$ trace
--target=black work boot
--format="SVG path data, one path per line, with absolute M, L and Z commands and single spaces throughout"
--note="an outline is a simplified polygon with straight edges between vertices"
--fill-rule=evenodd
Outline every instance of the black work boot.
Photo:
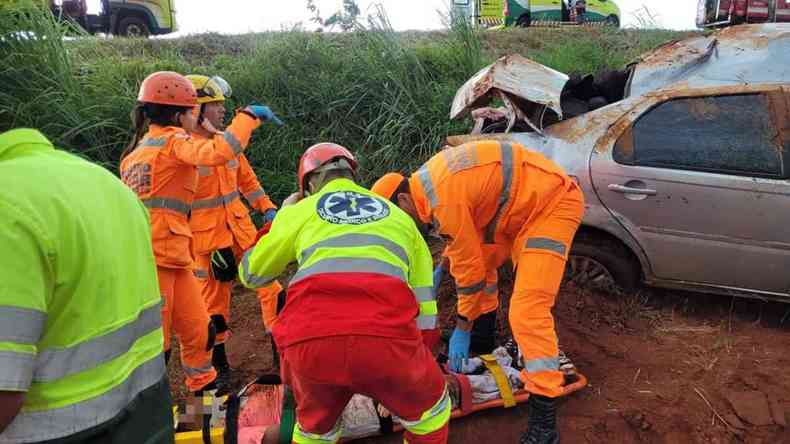
M 497 311 L 495 311 L 481 315 L 474 322 L 471 334 L 470 347 L 470 352 L 477 354 L 489 354 L 494 350 L 495 346 L 496 331 Z
M 537 395 L 531 395 L 528 401 L 529 410 L 528 419 L 528 430 L 522 436 L 520 440 L 520 444 L 559 444 L 559 434 L 556 425 L 556 404 L 553 398 Z
M 225 348 L 225 344 L 214 345 L 212 352 L 212 365 L 217 371 L 217 376 L 216 380 L 217 392 L 219 396 L 226 394 L 230 391 L 231 383 L 231 369 L 227 359 Z

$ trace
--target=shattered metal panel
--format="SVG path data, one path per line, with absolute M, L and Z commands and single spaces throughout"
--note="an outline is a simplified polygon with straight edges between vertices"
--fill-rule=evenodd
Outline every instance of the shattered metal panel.
M 463 116 L 470 110 L 484 106 L 490 102 L 493 90 L 499 90 L 538 104 L 546 106 L 562 117 L 562 112 L 560 104 L 560 97 L 564 87 L 568 80 L 568 76 L 545 66 L 518 55 L 510 55 L 500 59 L 480 71 L 462 86 L 457 92 L 451 108 L 450 118 L 455 119 Z
M 765 24 L 734 26 L 708 36 L 700 36 L 667 44 L 646 55 L 635 67 L 626 94 L 631 97 L 666 88 L 691 88 L 743 84 L 770 83 L 786 83 L 790 77 L 790 22 Z

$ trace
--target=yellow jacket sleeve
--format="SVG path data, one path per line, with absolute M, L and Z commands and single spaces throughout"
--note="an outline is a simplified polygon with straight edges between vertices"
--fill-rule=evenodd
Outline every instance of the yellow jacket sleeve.
M 296 241 L 302 225 L 300 221 L 301 216 L 297 205 L 282 208 L 273 223 L 270 231 L 259 240 L 257 244 L 247 251 L 243 257 L 239 269 L 240 282 L 248 288 L 261 288 L 269 285 L 284 271 L 289 264 L 296 261 Z
M 37 345 L 44 331 L 47 318 L 47 309 L 52 289 L 55 284 L 50 261 L 54 255 L 54 246 L 48 242 L 45 236 L 44 224 L 37 223 L 14 206 L 0 200 L 0 245 L 13 246 L 13 252 L 7 251 L 0 256 L 0 271 L 2 278 L 0 285 L 0 366 L 2 372 L 0 379 L 0 391 L 27 391 L 31 385 L 38 351 Z
M 456 282 L 458 297 L 458 315 L 472 321 L 481 315 L 480 301 L 485 287 L 486 269 L 479 235 L 468 207 L 461 205 L 438 205 L 433 210 L 433 217 L 438 222 L 440 234 L 451 238 L 445 252 L 450 262 L 450 272 Z

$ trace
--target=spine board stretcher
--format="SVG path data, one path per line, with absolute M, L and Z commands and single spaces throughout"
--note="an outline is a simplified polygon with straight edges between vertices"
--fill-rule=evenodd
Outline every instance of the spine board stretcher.
M 234 423 L 221 427 L 210 428 L 204 420 L 204 430 L 176 433 L 176 444 L 239 444 L 260 443 L 260 437 L 254 441 L 249 438 L 252 427 L 248 428 L 239 417 L 244 417 L 247 409 L 259 409 L 264 405 L 268 406 L 266 424 L 258 424 L 258 430 L 262 438 L 268 429 L 275 428 L 279 429 L 279 443 L 291 443 L 290 435 L 295 421 L 294 403 L 289 391 L 280 384 L 278 375 L 266 375 L 249 384 L 227 402 L 227 421 Z M 478 356 L 493 377 L 499 393 L 496 399 L 474 402 L 474 395 L 470 379 L 471 375 L 452 373 L 445 374 L 453 401 L 453 409 L 450 420 L 459 418 L 485 410 L 497 408 L 510 408 L 527 401 L 530 395 L 525 389 L 512 390 L 506 374 L 495 356 L 491 354 Z M 348 436 L 343 436 L 340 442 L 349 442 L 359 439 L 391 433 L 401 432 L 403 428 L 398 422 L 379 417 L 375 428 Z M 562 396 L 567 396 L 584 388 L 588 382 L 586 377 L 574 368 L 565 374 L 566 382 Z M 357 394 L 347 408 L 344 417 L 348 414 L 352 404 L 366 401 L 372 405 L 372 400 Z M 267 393 L 266 400 L 252 398 Z

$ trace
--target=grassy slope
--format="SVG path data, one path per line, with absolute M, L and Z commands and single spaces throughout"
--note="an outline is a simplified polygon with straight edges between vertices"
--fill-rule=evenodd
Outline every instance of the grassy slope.
M 0 130 L 21 126 L 35 126 L 59 144 L 115 170 L 118 156 L 129 135 L 129 115 L 139 83 L 150 71 L 162 70 L 223 75 L 235 90 L 229 108 L 255 101 L 268 104 L 288 122 L 284 128 L 263 127 L 247 153 L 269 192 L 279 199 L 293 190 L 295 165 L 301 152 L 314 142 L 330 140 L 349 146 L 360 158 L 366 182 L 387 169 L 411 170 L 438 148 L 446 135 L 467 131 L 468 122 L 448 122 L 447 114 L 456 89 L 480 68 L 503 54 L 520 53 L 560 71 L 585 73 L 621 67 L 645 51 L 682 34 L 664 31 L 645 31 L 522 29 L 477 33 L 464 28 L 446 32 L 396 33 L 380 30 L 338 35 L 297 32 L 228 36 L 211 34 L 178 39 L 145 41 L 85 39 L 63 43 L 58 38 L 40 42 L 16 41 L 0 50 Z M 53 34 L 52 24 L 41 22 L 39 32 Z M 0 17 L 1 32 L 9 17 Z

